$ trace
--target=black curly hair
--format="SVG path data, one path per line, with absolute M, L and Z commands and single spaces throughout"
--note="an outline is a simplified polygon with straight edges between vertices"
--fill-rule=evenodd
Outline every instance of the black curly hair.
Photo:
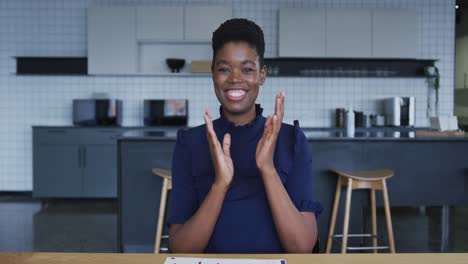
M 255 23 L 247 19 L 241 18 L 234 18 L 228 20 L 223 23 L 213 32 L 212 39 L 213 58 L 212 63 L 212 68 L 217 53 L 223 46 L 226 42 L 245 42 L 249 44 L 252 48 L 256 50 L 259 58 L 260 67 L 263 67 L 264 63 L 264 52 L 265 48 L 264 35 L 262 29 Z

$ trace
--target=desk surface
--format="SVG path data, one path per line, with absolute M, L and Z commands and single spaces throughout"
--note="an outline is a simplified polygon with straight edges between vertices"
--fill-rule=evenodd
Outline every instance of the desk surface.
M 170 255 L 164 254 L 110 254 L 66 253 L 0 253 L 0 263 L 10 264 L 8 263 L 20 264 L 22 263 L 35 264 L 73 263 L 82 264 L 131 264 L 135 263 L 150 264 L 163 264 L 167 256 L 172 256 L 201 257 L 205 258 L 209 257 L 218 258 L 243 258 L 286 259 L 288 264 L 307 264 L 311 263 L 316 264 L 394 264 L 398 263 L 411 264 L 437 264 L 446 263 L 455 264 L 468 263 L 468 254 L 367 254 L 350 254 L 346 255 L 334 254 L 289 254 L 247 255 L 182 255 L 174 254 Z

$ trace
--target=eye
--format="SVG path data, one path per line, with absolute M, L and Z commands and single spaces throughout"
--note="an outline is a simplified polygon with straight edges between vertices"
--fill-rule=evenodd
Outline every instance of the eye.
M 247 68 L 243 68 L 242 71 L 245 73 L 249 73 L 254 72 L 254 69 L 249 67 L 245 67 Z
M 217 70 L 218 72 L 225 73 L 229 72 L 229 68 L 225 67 L 219 67 Z

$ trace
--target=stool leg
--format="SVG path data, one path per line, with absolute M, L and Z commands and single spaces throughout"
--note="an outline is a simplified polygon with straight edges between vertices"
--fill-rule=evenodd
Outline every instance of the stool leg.
M 450 207 L 447 205 L 443 205 L 442 210 L 442 222 L 441 220 L 442 225 L 441 250 L 441 252 L 447 252 L 448 248 L 449 241 L 450 227 Z
M 168 184 L 168 180 L 164 178 L 162 187 L 160 203 L 158 220 L 157 225 L 157 230 L 155 240 L 155 244 L 154 253 L 159 253 L 160 249 L 162 233 L 165 216 L 166 202 L 167 198 Z
M 376 208 L 376 204 L 375 189 L 372 188 L 371 191 L 371 208 L 372 226 L 372 237 L 373 247 L 377 247 L 378 246 L 377 239 L 377 227 Z M 374 249 L 373 252 L 376 253 L 377 253 L 377 249 Z
M 326 253 L 331 253 L 334 231 L 336 222 L 336 218 L 339 205 L 340 196 L 341 190 L 341 177 L 339 176 L 337 181 L 337 185 L 335 195 L 334 204 L 332 210 L 332 214 L 330 224 L 328 237 L 326 249 Z
M 395 253 L 394 237 L 392 223 L 389 205 L 388 193 L 387 190 L 386 181 L 384 178 L 382 181 L 384 201 L 385 212 L 386 216 L 386 220 L 388 236 L 390 251 L 391 253 Z
M 345 214 L 343 232 L 342 248 L 341 252 L 342 254 L 346 254 L 347 250 L 348 230 L 349 224 L 350 211 L 351 201 L 352 188 L 352 184 L 353 180 L 349 177 L 348 182 L 347 192 L 346 201 Z

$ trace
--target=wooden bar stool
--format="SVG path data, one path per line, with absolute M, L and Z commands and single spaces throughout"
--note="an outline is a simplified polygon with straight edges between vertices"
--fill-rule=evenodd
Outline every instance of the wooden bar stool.
M 172 179 L 171 172 L 167 170 L 159 168 L 153 168 L 152 173 L 156 176 L 163 178 L 163 183 L 161 191 L 161 196 L 160 200 L 159 213 L 156 232 L 155 241 L 154 253 L 159 253 L 160 251 L 161 239 L 163 238 L 162 234 L 165 217 L 166 206 L 167 202 L 167 195 L 170 190 L 172 190 Z
M 326 249 L 326 254 L 331 252 L 333 237 L 342 237 L 342 242 L 341 253 L 346 254 L 348 249 L 361 249 L 368 250 L 372 249 L 375 254 L 378 249 L 384 249 L 389 248 L 391 253 L 395 253 L 394 239 L 391 216 L 390 213 L 388 195 L 386 183 L 386 179 L 391 177 L 394 175 L 393 171 L 386 169 L 378 170 L 349 173 L 351 172 L 333 171 L 338 177 L 334 203 L 332 211 L 331 221 Z M 348 234 L 352 190 L 356 189 L 367 189 L 371 191 L 372 234 Z M 375 190 L 381 190 L 383 194 L 383 198 L 385 211 L 389 246 L 378 246 L 377 239 L 376 203 L 375 194 Z M 343 187 L 347 187 L 347 191 L 345 209 L 343 231 L 343 235 L 335 235 L 334 232 L 337 213 L 339 205 L 341 188 Z M 348 248 L 347 243 L 348 237 L 363 237 L 366 236 L 372 236 L 373 247 L 358 247 Z

